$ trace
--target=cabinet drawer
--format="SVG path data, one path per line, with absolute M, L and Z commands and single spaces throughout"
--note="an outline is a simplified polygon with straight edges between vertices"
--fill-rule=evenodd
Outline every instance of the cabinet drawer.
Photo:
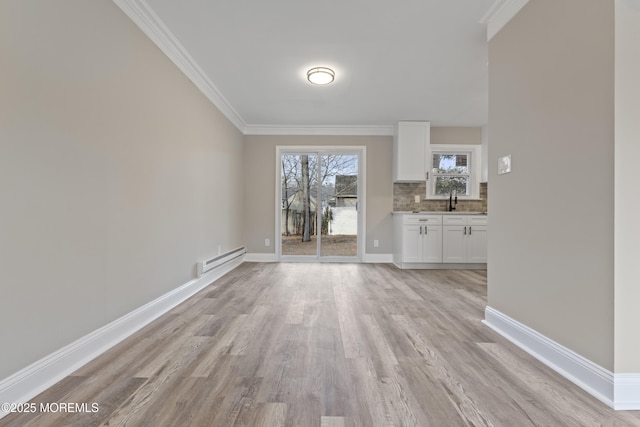
M 476 216 L 468 216 L 469 220 L 468 224 L 471 225 L 487 225 L 488 223 L 488 217 L 485 215 L 478 215 Z
M 464 215 L 445 215 L 442 217 L 443 225 L 461 225 L 463 226 L 468 224 L 468 216 Z
M 404 217 L 404 225 L 442 225 L 442 215 L 409 215 Z
M 488 216 L 484 215 L 443 215 L 443 225 L 459 225 L 463 226 L 470 225 L 488 225 Z

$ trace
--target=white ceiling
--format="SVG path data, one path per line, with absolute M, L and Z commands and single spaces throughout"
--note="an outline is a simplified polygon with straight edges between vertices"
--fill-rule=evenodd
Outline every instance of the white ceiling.
M 245 126 L 389 126 L 400 120 L 430 120 L 434 126 L 481 126 L 487 123 L 488 83 L 487 27 L 479 22 L 496 0 L 188 0 L 145 0 L 149 7 L 166 26 L 164 30 L 175 37 Z M 313 86 L 306 81 L 306 70 L 314 66 L 328 66 L 336 71 L 336 80 L 329 86 Z

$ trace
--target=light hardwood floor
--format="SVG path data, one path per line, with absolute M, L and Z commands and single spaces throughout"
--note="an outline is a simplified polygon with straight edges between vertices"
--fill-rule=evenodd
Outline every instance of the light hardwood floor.
M 481 323 L 486 302 L 486 273 L 481 271 L 403 270 L 384 264 L 244 264 L 33 400 L 37 402 L 97 403 L 100 411 L 87 414 L 13 414 L 0 420 L 0 426 L 282 426 L 438 426 L 640 426 L 640 412 L 615 412 L 512 345 Z

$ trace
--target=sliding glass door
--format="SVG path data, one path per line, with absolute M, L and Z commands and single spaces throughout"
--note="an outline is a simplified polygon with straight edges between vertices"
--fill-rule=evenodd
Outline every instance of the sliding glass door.
M 281 217 L 281 252 L 283 256 L 317 256 L 317 209 L 318 205 L 317 190 L 317 177 L 318 155 L 311 153 L 304 154 L 285 153 L 281 154 L 281 187 L 282 193 L 280 206 L 282 206 Z
M 282 148 L 279 151 L 279 206 L 278 213 L 280 241 L 278 247 L 281 260 L 320 260 L 351 261 L 360 259 L 360 233 L 362 218 L 360 195 L 362 188 L 360 180 L 362 150 L 326 149 L 305 150 Z

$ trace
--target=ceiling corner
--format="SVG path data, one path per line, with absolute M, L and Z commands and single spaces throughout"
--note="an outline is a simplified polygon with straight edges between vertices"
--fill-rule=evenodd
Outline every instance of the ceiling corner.
M 244 133 L 247 126 L 246 123 L 210 80 L 185 48 L 148 4 L 145 0 L 112 0 L 143 32 L 195 85 L 222 113 L 237 129 Z
M 481 18 L 480 22 L 487 24 L 487 41 L 490 41 L 519 11 L 527 4 L 529 0 L 496 0 L 486 14 Z

